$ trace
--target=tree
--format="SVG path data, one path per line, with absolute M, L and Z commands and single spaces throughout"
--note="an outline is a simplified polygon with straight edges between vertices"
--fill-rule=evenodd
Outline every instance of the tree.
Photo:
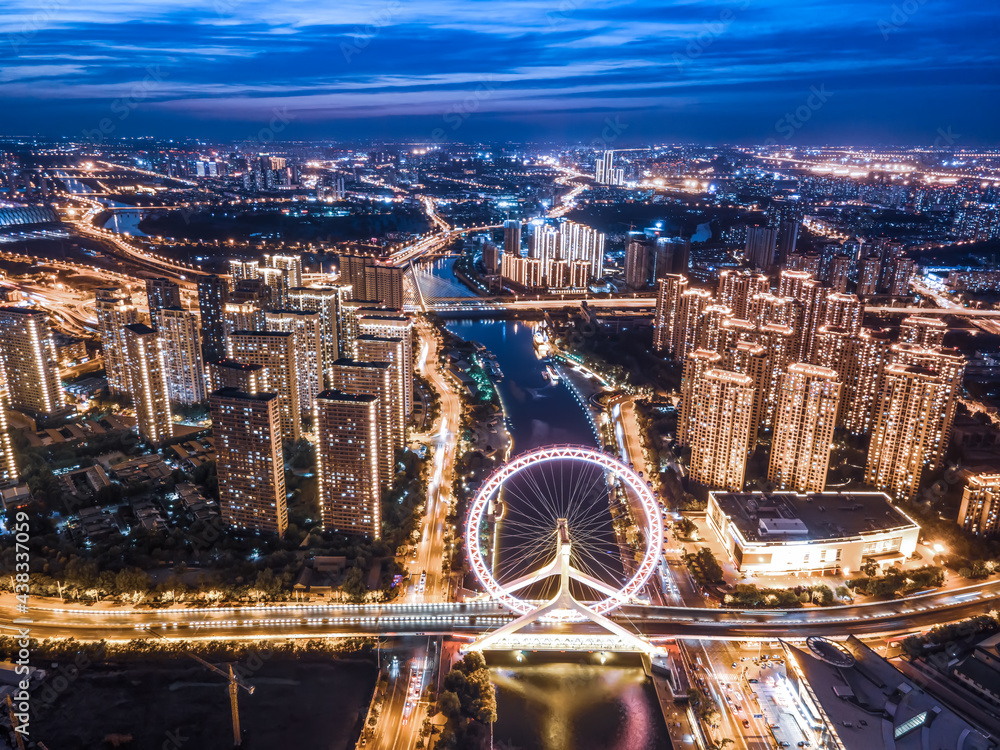
M 457 720 L 461 712 L 461 702 L 458 696 L 454 691 L 446 690 L 441 693 L 438 699 L 437 706 L 439 711 L 445 715 L 450 720 Z
M 354 566 L 349 570 L 341 587 L 341 591 L 348 597 L 349 601 L 357 603 L 364 601 L 368 593 L 368 590 L 364 578 L 364 572 L 360 567 Z
M 879 566 L 874 560 L 868 559 L 861 567 L 861 572 L 871 579 L 877 576 L 879 572 Z
M 679 536 L 683 538 L 692 539 L 697 531 L 697 526 L 689 518 L 683 517 L 673 525 Z

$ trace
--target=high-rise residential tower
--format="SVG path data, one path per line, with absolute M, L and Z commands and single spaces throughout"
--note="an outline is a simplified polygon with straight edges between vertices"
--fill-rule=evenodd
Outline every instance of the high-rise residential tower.
M 212 393 L 209 399 L 216 453 L 220 507 L 224 521 L 231 527 L 250 532 L 282 535 L 287 528 L 286 488 L 282 450 L 281 420 L 277 393 L 247 393 L 235 388 L 223 388 Z
M 158 445 L 173 437 L 173 425 L 163 351 L 156 330 L 142 323 L 127 325 L 124 330 L 124 340 L 129 377 L 130 393 L 136 415 L 138 433 L 149 442 Z
M 108 386 L 112 395 L 123 395 L 129 393 L 123 336 L 123 330 L 125 326 L 138 322 L 138 310 L 118 287 L 96 289 L 95 308 Z
M 196 315 L 179 307 L 166 307 L 159 310 L 157 316 L 157 329 L 164 361 L 169 399 L 173 402 L 187 405 L 202 403 L 207 396 L 198 321 Z
M 11 408 L 39 415 L 55 414 L 65 406 L 54 342 L 45 311 L 19 307 L 0 307 L 0 359 L 2 359 L 7 382 L 7 392 Z
M 768 479 L 781 489 L 789 489 L 801 493 L 822 492 L 825 487 L 842 385 L 835 370 L 805 363 L 792 363 L 780 377 L 776 421 L 773 435 Z
M 318 491 L 323 530 L 375 539 L 380 538 L 381 522 L 379 468 L 380 464 L 378 428 L 379 408 L 378 397 L 370 394 L 349 394 L 336 390 L 325 390 L 317 397 L 316 418 L 316 452 Z

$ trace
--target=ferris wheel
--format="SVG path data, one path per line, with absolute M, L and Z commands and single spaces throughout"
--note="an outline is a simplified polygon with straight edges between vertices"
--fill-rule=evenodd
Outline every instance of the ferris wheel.
M 600 618 L 636 597 L 656 570 L 663 542 L 663 525 L 659 504 L 649 484 L 633 468 L 615 456 L 593 448 L 569 445 L 544 447 L 524 453 L 498 468 L 487 478 L 472 500 L 466 521 L 465 542 L 471 567 L 480 584 L 491 597 L 525 619 L 575 620 Z M 627 541 L 622 535 L 635 524 Z

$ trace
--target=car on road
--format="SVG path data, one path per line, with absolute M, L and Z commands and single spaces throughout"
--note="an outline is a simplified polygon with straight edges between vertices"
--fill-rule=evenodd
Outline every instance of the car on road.
M 749 728 L 750 724 L 748 719 L 743 719 L 742 722 L 744 728 Z

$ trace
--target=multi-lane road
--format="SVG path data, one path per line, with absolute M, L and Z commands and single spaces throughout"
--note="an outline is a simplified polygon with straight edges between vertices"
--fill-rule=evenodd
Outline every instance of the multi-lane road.
M 396 636 L 447 634 L 473 638 L 507 623 L 513 616 L 493 602 L 410 602 L 387 604 L 356 605 L 336 603 L 262 606 L 152 609 L 94 608 L 48 601 L 32 603 L 27 613 L 19 614 L 12 596 L 0 596 L 0 632 L 17 632 L 22 626 L 13 622 L 28 619 L 34 637 L 74 637 L 81 640 L 128 639 L 145 635 L 151 629 L 179 639 L 236 638 L 295 638 L 382 634 Z M 746 610 L 628 605 L 615 612 L 613 618 L 655 641 L 669 638 L 690 639 L 753 639 L 802 638 L 810 635 L 885 634 L 920 630 L 987 612 L 1000 596 L 1000 580 L 962 588 L 928 592 L 898 600 L 835 607 L 788 610 Z M 537 634 L 586 634 L 596 632 L 593 625 L 542 623 L 526 631 Z

